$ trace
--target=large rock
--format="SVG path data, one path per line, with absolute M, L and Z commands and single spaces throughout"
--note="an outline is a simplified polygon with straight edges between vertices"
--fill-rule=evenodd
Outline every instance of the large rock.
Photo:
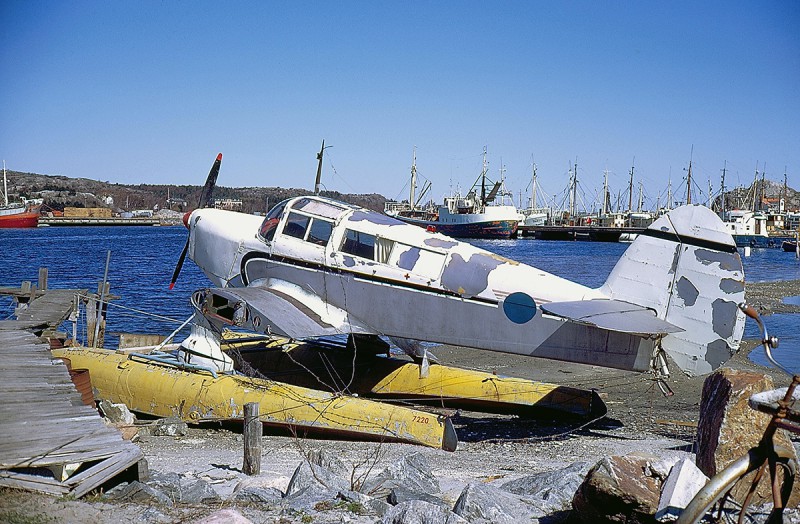
M 590 468 L 590 464 L 585 462 L 578 462 L 559 470 L 540 473 L 515 479 L 502 484 L 501 488 L 524 497 L 529 501 L 534 502 L 548 514 L 553 512 L 571 510 L 573 497 L 578 488 L 585 478 L 587 472 Z
M 217 511 L 196 521 L 195 524 L 253 524 L 253 522 L 245 517 L 235 509 L 231 508 L 225 508 Z
M 721 368 L 706 378 L 703 387 L 697 435 L 697 453 L 696 464 L 701 471 L 711 477 L 745 454 L 752 447 L 757 445 L 770 419 L 769 415 L 752 410 L 748 404 L 749 397 L 756 393 L 774 388 L 772 379 L 765 374 Z M 771 492 L 767 483 L 762 483 L 754 497 L 754 503 L 760 504 L 771 500 Z M 794 452 L 793 445 L 784 432 L 780 430 L 776 434 L 775 440 Z M 794 490 L 788 507 L 796 507 L 800 502 L 800 483 L 795 483 Z M 741 501 L 748 488 L 742 485 L 734 491 L 734 497 Z
M 457 515 L 448 509 L 438 505 L 419 500 L 415 500 L 401 503 L 389 509 L 384 515 L 380 522 L 383 524 L 466 524 L 468 521 Z
M 174 472 L 160 475 L 154 475 L 148 485 L 164 493 L 176 503 L 193 504 L 201 504 L 217 503 L 221 502 L 221 498 L 213 488 L 205 480 L 189 477 L 183 477 Z
M 345 491 L 350 489 L 350 483 L 348 479 L 341 474 L 338 474 L 323 466 L 305 461 L 304 460 L 296 469 L 286 489 L 286 498 L 291 497 L 304 491 L 313 490 L 321 491 L 325 490 L 340 491 Z
M 372 478 L 368 478 L 359 491 L 370 495 L 387 497 L 393 488 L 400 487 L 413 491 L 429 493 L 439 493 L 440 489 L 438 481 L 432 473 L 425 457 L 417 451 L 404 457 L 396 463 L 390 465 L 382 472 Z
M 239 502 L 259 504 L 272 504 L 276 505 L 283 499 L 283 493 L 275 487 L 266 487 L 255 485 L 246 485 L 237 488 L 233 493 L 232 500 Z
M 134 481 L 128 484 L 118 486 L 107 492 L 106 497 L 111 500 L 126 502 L 141 503 L 150 505 L 155 504 L 160 504 L 166 506 L 171 506 L 173 502 L 171 498 L 159 490 L 138 481 Z
M 625 456 L 611 456 L 600 461 L 591 469 L 573 497 L 574 512 L 579 521 L 593 524 L 610 523 L 646 523 L 655 522 L 654 516 L 657 511 L 662 482 L 659 474 L 650 466 L 661 461 L 660 457 L 645 454 L 633 453 Z
M 534 519 L 546 515 L 540 508 L 527 504 L 516 495 L 496 487 L 480 483 L 470 483 L 464 489 L 453 507 L 453 512 L 471 522 L 477 523 L 510 524 L 518 522 L 530 522 Z
M 450 504 L 440 498 L 426 492 L 414 491 L 401 487 L 393 487 L 387 499 L 389 504 L 394 505 L 413 500 L 421 500 L 446 507 L 450 510 Z
M 707 483 L 708 479 L 689 457 L 684 457 L 673 466 L 664 483 L 661 494 L 658 509 L 655 517 L 660 522 L 667 522 L 676 520 L 682 511 L 702 487 Z
M 388 503 L 382 500 L 374 498 L 359 492 L 351 491 L 343 491 L 338 493 L 337 498 L 342 500 L 347 503 L 356 505 L 351 509 L 354 513 L 361 514 L 373 514 L 383 516 L 392 506 Z
M 136 420 L 135 416 L 130 411 L 126 405 L 121 403 L 117 404 L 106 400 L 100 400 L 98 403 L 98 407 L 104 416 L 113 423 L 117 425 L 134 425 Z

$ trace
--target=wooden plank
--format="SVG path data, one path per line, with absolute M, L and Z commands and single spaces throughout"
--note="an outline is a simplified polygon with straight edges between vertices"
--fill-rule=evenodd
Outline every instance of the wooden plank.
M 100 463 L 68 480 L 69 484 L 74 486 L 72 493 L 75 497 L 80 497 L 104 483 L 109 479 L 137 464 L 142 458 L 141 452 L 136 447 L 136 450 L 130 450 L 116 454 L 115 456 Z
M 41 477 L 14 472 L 5 471 L 0 473 L 0 486 L 33 491 L 38 491 L 53 495 L 61 496 L 69 493 L 70 488 L 50 478 L 51 482 L 47 482 Z
M 83 404 L 63 361 L 51 357 L 49 347 L 28 331 L 0 331 L 0 358 L 3 362 L 0 372 L 0 419 L 4 420 L 0 428 L 0 485 L 10 486 L 58 494 L 71 493 L 80 497 L 143 459 L 140 448 L 123 440 L 118 430 L 105 426 L 96 410 Z M 35 475 L 26 475 L 9 469 L 26 466 L 38 467 L 88 462 L 98 463 L 69 480 L 70 485 Z M 39 309 L 26 310 L 26 314 L 60 314 L 61 308 L 67 301 L 54 301 L 44 300 L 53 291 L 33 302 L 39 302 Z M 68 302 L 72 307 L 71 293 Z

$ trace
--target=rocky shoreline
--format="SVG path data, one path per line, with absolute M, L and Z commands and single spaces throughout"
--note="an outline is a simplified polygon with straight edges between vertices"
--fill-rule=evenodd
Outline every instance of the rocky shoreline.
M 270 431 L 264 434 L 261 475 L 249 478 L 242 473 L 242 436 L 238 429 L 216 425 L 192 427 L 182 436 L 143 436 L 137 441 L 147 459 L 154 482 L 138 489 L 116 490 L 101 497 L 69 500 L 10 490 L 0 490 L 0 519 L 12 522 L 238 522 L 314 523 L 329 522 L 515 522 L 498 513 L 486 513 L 502 500 L 509 512 L 521 498 L 527 501 L 525 522 L 573 522 L 572 497 L 578 482 L 590 467 L 611 455 L 648 454 L 670 462 L 692 454 L 704 377 L 671 376 L 667 382 L 674 395 L 665 397 L 650 375 L 442 346 L 435 351 L 440 361 L 504 374 L 570 386 L 597 389 L 609 408 L 606 418 L 590 423 L 557 419 L 533 419 L 450 410 L 460 441 L 455 453 L 404 444 L 307 439 Z M 800 313 L 800 307 L 782 304 L 782 297 L 800 294 L 800 280 L 747 284 L 747 300 L 762 313 Z M 746 357 L 756 343 L 749 340 L 727 366 L 772 375 L 777 385 L 787 381 L 778 372 L 756 365 Z M 383 478 L 381 496 L 366 496 L 352 490 Z M 541 485 L 559 486 L 543 493 Z M 460 517 L 451 511 L 460 504 Z M 403 516 L 414 507 L 419 513 Z

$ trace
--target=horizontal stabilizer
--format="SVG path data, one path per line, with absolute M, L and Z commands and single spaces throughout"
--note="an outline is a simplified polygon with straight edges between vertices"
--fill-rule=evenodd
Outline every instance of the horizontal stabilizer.
M 204 290 L 203 309 L 205 316 L 210 315 L 231 324 L 257 332 L 282 335 L 297 339 L 311 338 L 353 333 L 370 334 L 374 332 L 338 308 L 326 303 L 316 295 L 307 292 L 295 297 L 297 289 L 286 287 L 253 286 L 244 288 L 216 288 Z
M 576 322 L 593 326 L 606 330 L 642 336 L 654 336 L 683 331 L 683 329 L 658 318 L 653 310 L 624 301 L 608 299 L 556 302 L 542 304 L 541 308 L 544 312 Z

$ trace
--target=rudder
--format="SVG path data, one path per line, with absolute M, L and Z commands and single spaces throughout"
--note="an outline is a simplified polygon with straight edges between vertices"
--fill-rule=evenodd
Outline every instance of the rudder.
M 744 274 L 741 258 L 732 238 L 717 215 L 707 208 L 699 205 L 686 205 L 675 209 L 653 222 L 628 248 L 613 269 L 601 291 L 611 298 L 625 301 L 656 310 L 657 317 L 681 328 L 683 332 L 667 334 L 662 340 L 662 347 L 686 374 L 701 375 L 712 371 L 723 364 L 738 350 L 744 327 L 744 316 L 736 306 L 744 300 Z

